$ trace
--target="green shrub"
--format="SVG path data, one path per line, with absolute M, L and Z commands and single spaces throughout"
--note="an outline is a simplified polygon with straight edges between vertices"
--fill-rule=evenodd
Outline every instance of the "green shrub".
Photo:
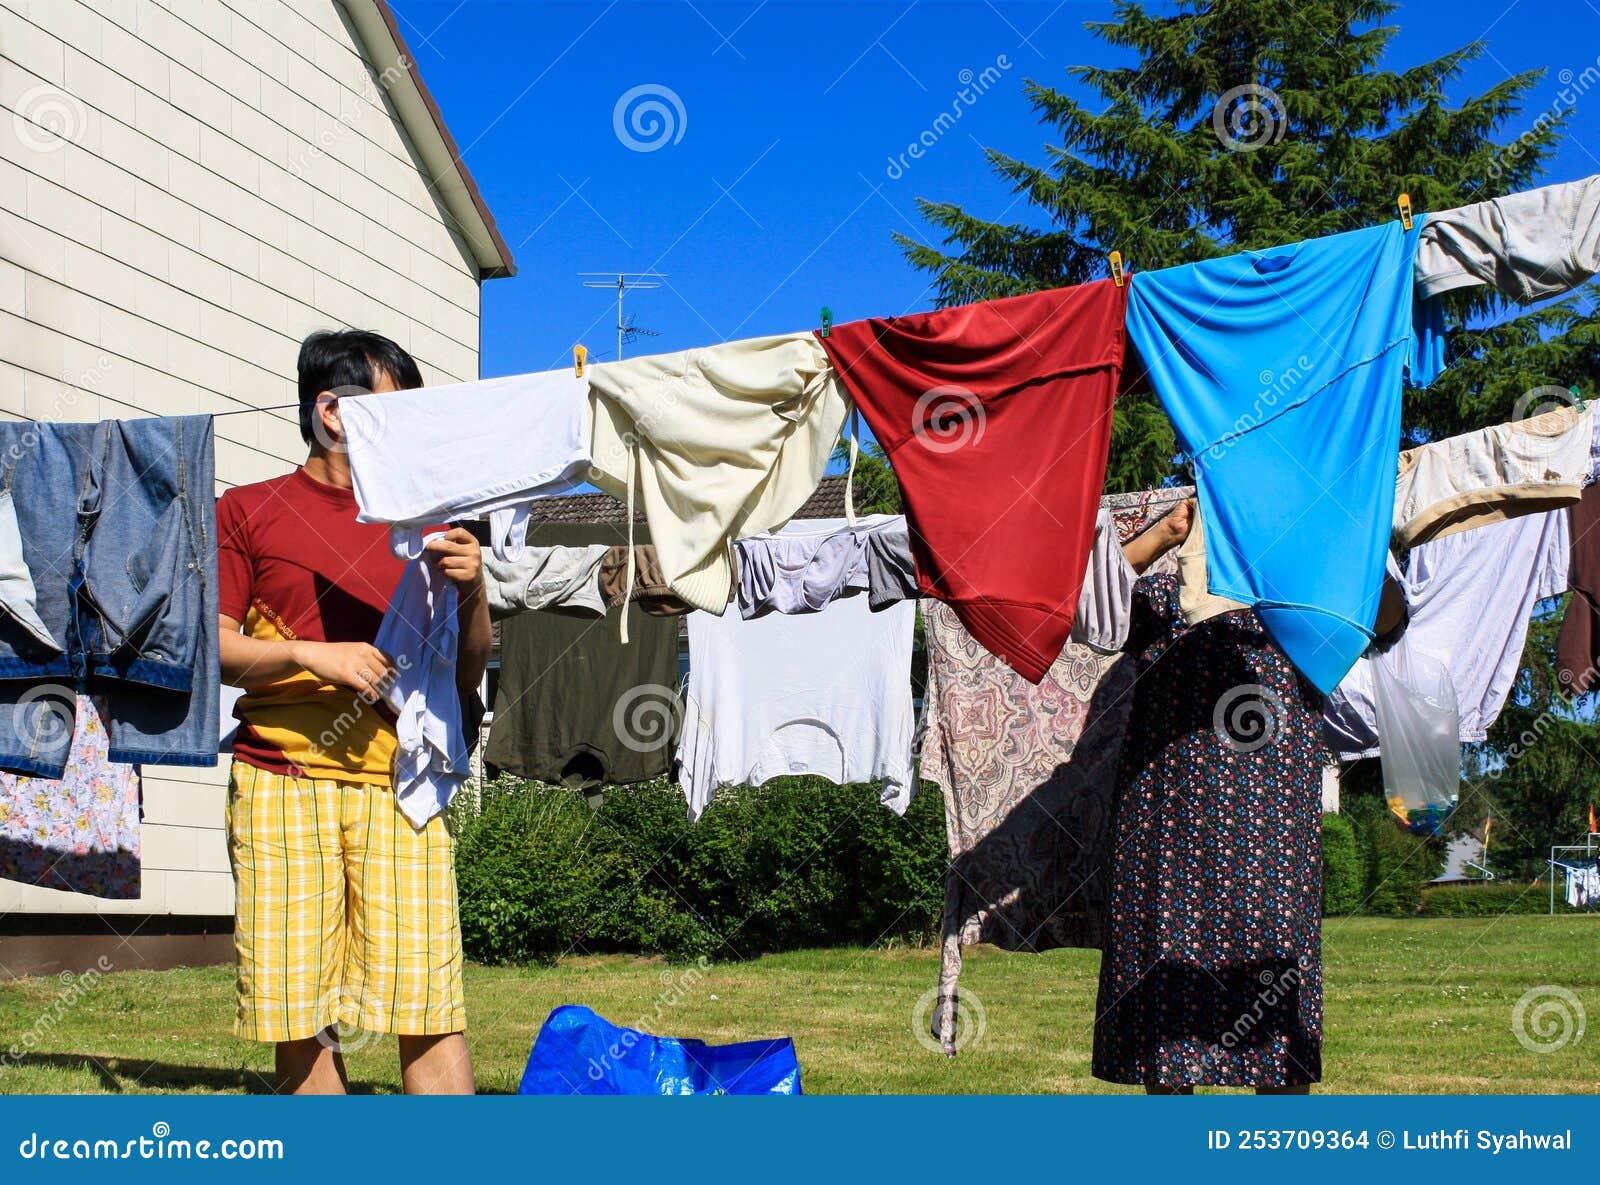
M 1357 829 L 1349 819 L 1339 814 L 1325 814 L 1322 819 L 1323 903 L 1323 916 L 1347 916 L 1361 909 L 1365 880 L 1365 860 L 1357 840 Z
M 464 947 L 473 959 L 489 963 L 525 962 L 554 959 L 580 941 L 601 899 L 611 855 L 585 802 L 568 791 L 502 778 L 474 794 L 462 794 L 451 816 L 457 839 L 457 874 Z
M 688 825 L 682 793 L 666 780 L 607 790 L 596 810 L 572 791 L 504 778 L 453 808 L 464 937 L 467 956 L 485 962 L 549 960 L 573 950 L 637 952 L 679 958 L 734 958 L 809 946 L 931 939 L 943 904 L 946 844 L 940 795 L 925 787 L 903 819 L 882 808 L 875 786 L 835 786 L 821 778 L 777 778 L 761 786 L 723 789 L 696 825 Z

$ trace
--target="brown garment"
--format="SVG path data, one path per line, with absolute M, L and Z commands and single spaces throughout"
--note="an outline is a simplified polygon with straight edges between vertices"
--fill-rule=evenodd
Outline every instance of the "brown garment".
M 1557 674 L 1562 688 L 1571 696 L 1590 690 L 1596 680 L 1597 661 L 1600 657 L 1600 482 L 1584 489 L 1580 502 L 1570 508 L 1571 545 L 1568 581 L 1571 594 L 1557 641 Z
M 671 589 L 662 570 L 653 544 L 635 544 L 633 548 L 635 569 L 631 598 L 627 596 L 627 545 L 612 546 L 600 563 L 599 574 L 600 593 L 609 609 L 619 608 L 629 598 L 646 614 L 659 617 L 687 614 L 693 608 L 680 599 Z
M 1126 720 L 1132 705 L 1133 667 L 1119 655 L 1103 654 L 1075 641 L 1066 644 L 1043 680 L 1035 685 L 977 642 L 944 603 L 925 599 L 921 605 L 927 641 L 926 727 L 920 741 L 920 777 L 937 785 L 943 794 L 949 852 L 937 1005 L 931 1020 L 934 1034 L 948 1054 L 956 1050 L 962 946 L 985 942 L 1010 950 L 1036 952 L 1062 947 L 1100 948 L 1110 855 L 1112 806 Z M 1161 519 L 1194 491 L 1190 487 L 1104 496 L 1100 505 L 1111 512 L 1119 540 L 1124 543 Z M 1176 572 L 1176 553 L 1168 551 L 1151 567 L 1150 574 Z

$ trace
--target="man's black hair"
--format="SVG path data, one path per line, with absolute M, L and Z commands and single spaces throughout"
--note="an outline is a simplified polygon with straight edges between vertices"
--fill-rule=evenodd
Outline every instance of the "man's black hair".
M 300 434 L 308 444 L 313 441 L 317 399 L 321 392 L 352 388 L 370 392 L 381 375 L 386 375 L 396 388 L 405 389 L 421 387 L 423 383 L 417 364 L 409 354 L 391 339 L 363 329 L 312 332 L 302 343 L 297 360 Z

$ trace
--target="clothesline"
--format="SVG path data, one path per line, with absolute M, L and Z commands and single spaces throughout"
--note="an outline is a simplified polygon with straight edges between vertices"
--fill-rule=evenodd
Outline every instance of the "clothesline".
M 220 412 L 210 413 L 213 419 L 228 416 L 261 412 L 269 412 L 283 410 L 291 410 L 299 408 L 301 404 L 297 403 L 259 407 L 247 407 Z

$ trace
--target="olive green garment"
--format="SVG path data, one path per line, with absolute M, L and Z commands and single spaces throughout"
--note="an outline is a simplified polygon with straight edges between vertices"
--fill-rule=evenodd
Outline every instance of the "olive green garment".
M 500 622 L 500 668 L 491 735 L 484 755 L 486 763 L 526 778 L 575 787 L 638 782 L 665 775 L 671 767 L 682 714 L 678 665 L 680 617 L 649 617 L 635 605 L 628 606 L 630 643 L 622 644 L 617 609 L 602 619 L 539 609 L 510 616 Z M 626 524 L 562 524 L 530 526 L 527 544 L 545 546 L 617 545 L 628 542 Z M 639 525 L 634 532 L 635 543 L 648 541 L 648 530 Z

